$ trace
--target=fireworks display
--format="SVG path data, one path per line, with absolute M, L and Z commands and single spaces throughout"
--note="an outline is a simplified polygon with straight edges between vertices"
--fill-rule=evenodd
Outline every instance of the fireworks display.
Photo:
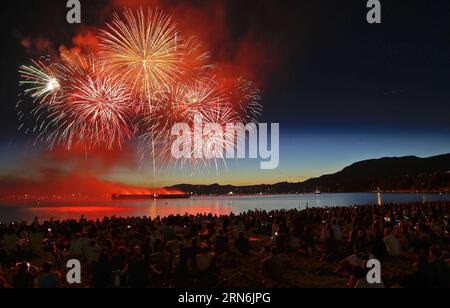
M 60 75 L 56 66 L 52 64 L 48 65 L 40 61 L 33 61 L 31 66 L 21 66 L 19 72 L 23 80 L 19 83 L 27 88 L 23 91 L 29 96 L 34 99 L 37 104 L 46 104 L 50 105 L 53 104 L 62 98 L 61 92 Z
M 69 70 L 72 74 L 73 78 L 71 82 L 71 87 L 67 90 L 68 96 L 66 103 L 59 105 L 55 108 L 64 120 L 61 124 L 61 131 L 67 131 L 67 134 L 62 134 L 69 136 L 70 144 L 76 138 L 83 140 L 85 144 L 92 146 L 103 145 L 108 149 L 112 149 L 115 145 L 120 147 L 124 141 L 132 138 L 134 129 L 132 125 L 133 109 L 133 100 L 132 93 L 127 86 L 117 74 L 113 74 L 105 70 L 104 64 L 100 64 L 92 57 L 86 58 L 77 58 L 68 64 Z
M 120 73 L 133 89 L 139 92 L 142 99 L 146 100 L 155 92 L 175 81 L 180 75 L 184 43 L 175 25 L 169 16 L 160 11 L 150 11 L 145 13 L 142 9 L 135 14 L 132 10 L 125 10 L 123 18 L 116 14 L 112 23 L 107 25 L 107 30 L 103 30 L 100 39 L 102 49 L 100 55 L 112 71 Z
M 253 83 L 243 78 L 222 77 L 218 74 L 204 45 L 195 36 L 185 38 L 171 17 L 158 10 L 142 10 L 125 10 L 122 15 L 114 14 L 113 20 L 99 31 L 99 50 L 96 54 L 69 56 L 62 53 L 59 60 L 54 62 L 33 60 L 31 66 L 20 66 L 21 85 L 24 89 L 23 94 L 31 99 L 31 104 L 22 99 L 19 105 L 20 128 L 37 134 L 37 140 L 47 143 L 49 147 L 64 146 L 69 150 L 79 143 L 89 147 L 103 147 L 109 150 L 122 147 L 125 142 L 137 139 L 142 158 L 150 157 L 154 165 L 186 165 L 209 166 L 208 159 L 187 159 L 177 163 L 170 154 L 172 139 L 171 130 L 176 123 L 195 124 L 196 115 L 202 115 L 203 124 L 214 123 L 223 127 L 228 123 L 247 123 L 256 122 L 262 110 L 260 93 Z M 215 134 L 210 132 L 203 135 L 202 144 L 215 154 L 212 160 L 217 168 L 217 159 L 224 160 L 223 155 L 226 145 L 215 139 Z

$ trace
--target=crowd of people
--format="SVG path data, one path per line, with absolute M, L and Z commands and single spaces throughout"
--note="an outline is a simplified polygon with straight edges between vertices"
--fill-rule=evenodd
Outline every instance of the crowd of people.
M 450 287 L 450 202 L 389 204 L 381 206 L 366 206 L 298 209 L 269 211 L 255 210 L 240 214 L 217 216 L 205 214 L 148 218 L 126 218 L 112 217 L 94 221 L 84 219 L 59 221 L 53 220 L 41 222 L 36 218 L 32 223 L 20 223 L 0 224 L 0 287 L 31 288 L 82 287 L 106 288 L 175 287 L 241 287 L 245 278 L 249 287 L 309 287 L 297 284 L 293 274 L 300 276 L 307 265 L 296 262 L 301 258 L 312 264 L 319 262 L 332 269 L 329 274 L 343 282 L 339 287 Z M 404 264 L 408 271 L 387 276 L 383 273 L 383 282 L 372 286 L 366 282 L 367 261 L 371 259 L 378 259 L 384 266 L 393 260 Z M 80 260 L 82 265 L 82 285 L 69 285 L 66 279 L 66 262 L 71 259 Z

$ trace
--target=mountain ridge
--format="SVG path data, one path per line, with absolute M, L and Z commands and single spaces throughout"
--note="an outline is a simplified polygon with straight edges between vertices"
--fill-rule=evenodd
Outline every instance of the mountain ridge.
M 360 192 L 380 190 L 387 191 L 426 191 L 448 192 L 450 188 L 450 153 L 423 158 L 415 156 L 393 157 L 385 157 L 360 161 L 352 164 L 335 173 L 309 179 L 302 182 L 290 182 L 286 181 L 273 184 L 264 184 L 240 186 L 230 185 L 221 185 L 217 183 L 206 185 L 178 184 L 171 187 L 189 193 L 204 195 L 222 195 L 231 193 L 236 194 L 259 194 L 308 193 L 313 192 L 318 188 L 323 192 Z

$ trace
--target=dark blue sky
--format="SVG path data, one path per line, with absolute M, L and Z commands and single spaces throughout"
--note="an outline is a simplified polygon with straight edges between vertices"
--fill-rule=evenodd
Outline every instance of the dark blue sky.
M 261 122 L 278 122 L 281 126 L 281 165 L 279 170 L 265 173 L 261 171 L 254 172 L 254 161 L 231 167 L 218 179 L 211 179 L 211 174 L 196 178 L 197 182 L 233 182 L 237 183 L 270 182 L 281 180 L 300 180 L 325 173 L 337 171 L 344 166 L 357 160 L 387 156 L 415 155 L 426 156 L 450 152 L 450 0 L 382 0 L 382 25 L 369 25 L 366 21 L 367 8 L 364 0 L 329 1 L 321 0 L 274 1 L 270 0 L 231 0 L 226 3 L 228 29 L 237 40 L 249 28 L 255 30 L 261 40 L 278 49 L 276 66 L 267 71 L 267 81 L 262 89 L 264 96 L 264 111 Z M 65 25 L 55 27 L 58 23 L 51 16 L 64 16 L 65 6 L 59 1 L 33 1 L 17 0 L 5 2 L 1 17 L 6 23 L 5 36 L 1 51 L 1 76 L 0 133 L 2 142 L 0 146 L 0 168 L 4 173 L 14 165 L 14 154 L 23 151 L 21 144 L 27 139 L 18 133 L 15 106 L 18 90 L 18 66 L 27 62 L 28 56 L 18 42 L 25 36 L 36 37 L 41 35 L 59 43 L 69 43 L 74 31 Z M 108 0 L 89 1 L 85 22 L 95 24 L 97 16 L 95 12 L 107 4 Z M 141 177 L 118 171 L 110 177 L 127 178 L 132 182 L 142 182 Z M 167 183 L 179 181 L 168 176 Z M 192 1 L 193 5 L 202 5 L 202 1 Z
M 365 8 L 361 1 L 315 1 L 313 11 L 299 10 L 298 28 L 286 33 L 299 42 L 296 51 L 279 71 L 272 75 L 273 86 L 266 89 L 267 119 L 272 121 L 278 119 L 295 130 L 328 130 L 351 131 L 378 130 L 395 131 L 409 129 L 429 130 L 450 128 L 448 118 L 450 114 L 450 1 L 382 1 L 383 24 L 379 25 L 370 25 L 365 22 Z M 327 2 L 334 4 L 326 6 Z

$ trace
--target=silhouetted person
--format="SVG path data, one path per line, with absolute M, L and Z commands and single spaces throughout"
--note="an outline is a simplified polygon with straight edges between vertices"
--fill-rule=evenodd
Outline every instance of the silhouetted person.
M 43 269 L 41 273 L 39 275 L 36 280 L 37 284 L 37 288 L 41 288 L 48 289 L 58 288 L 58 284 L 60 279 L 60 274 L 56 272 L 52 272 L 52 264 L 48 262 L 47 262 L 43 264 Z
M 130 257 L 130 261 L 128 267 L 128 283 L 129 287 L 134 288 L 143 288 L 147 286 L 149 282 L 150 268 L 141 252 L 141 248 L 137 245 L 134 249 L 133 255 Z
M 113 272 L 113 268 L 111 263 L 109 259 L 109 255 L 104 250 L 100 255 L 98 261 L 93 264 L 92 269 L 92 283 L 93 287 L 98 288 L 108 288 L 112 286 Z
M 250 253 L 250 243 L 248 239 L 248 238 L 245 237 L 243 232 L 239 232 L 238 238 L 235 241 L 235 248 L 242 254 L 246 255 Z
M 27 263 L 20 263 L 18 267 L 18 270 L 16 274 L 13 278 L 13 287 L 16 288 L 33 288 L 33 280 L 34 282 L 33 276 L 29 271 Z

